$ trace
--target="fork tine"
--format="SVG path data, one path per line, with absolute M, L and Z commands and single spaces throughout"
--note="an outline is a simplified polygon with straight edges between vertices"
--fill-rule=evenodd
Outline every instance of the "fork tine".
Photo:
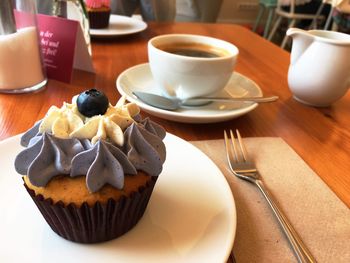
M 247 151 L 243 142 L 242 138 L 238 129 L 236 129 L 237 138 L 238 142 L 242 155 L 243 160 L 246 162 L 248 160 L 248 156 Z
M 224 130 L 224 138 L 226 151 L 226 155 L 228 162 L 229 165 L 232 170 L 232 166 L 231 163 L 234 162 L 233 154 L 232 153 L 232 148 L 229 142 L 228 136 L 226 130 Z
M 224 133 L 226 150 L 227 157 L 229 161 L 229 163 L 233 170 L 233 167 L 232 167 L 234 164 L 239 162 L 239 153 L 237 149 L 237 145 L 236 140 L 231 129 L 229 132 L 230 132 L 230 134 L 229 136 L 225 129 Z
M 228 138 L 226 130 L 224 130 L 224 138 L 226 150 L 227 153 L 228 151 Z
M 233 149 L 234 157 L 235 161 L 238 162 L 239 162 L 239 157 L 237 145 L 234 134 L 233 133 L 231 129 L 230 130 L 231 144 Z

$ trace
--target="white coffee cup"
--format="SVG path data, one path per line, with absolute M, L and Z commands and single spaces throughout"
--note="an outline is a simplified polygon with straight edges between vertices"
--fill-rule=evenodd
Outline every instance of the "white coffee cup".
M 223 89 L 228 82 L 232 74 L 239 52 L 237 47 L 230 43 L 219 39 L 199 35 L 181 34 L 169 34 L 157 36 L 148 41 L 148 50 L 149 62 L 152 74 L 160 93 L 165 96 L 183 99 L 214 94 Z M 208 55 L 214 57 L 202 57 Z

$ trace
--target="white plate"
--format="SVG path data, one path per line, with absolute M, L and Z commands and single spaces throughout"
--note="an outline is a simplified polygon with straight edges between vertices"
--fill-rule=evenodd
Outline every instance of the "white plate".
M 236 102 L 232 103 L 214 102 L 208 105 L 192 107 L 181 108 L 175 111 L 170 111 L 157 108 L 143 102 L 132 94 L 133 91 L 143 91 L 157 94 L 161 94 L 157 88 L 148 63 L 144 63 L 130 68 L 121 73 L 117 79 L 116 85 L 120 94 L 125 95 L 130 102 L 135 102 L 143 110 L 155 116 L 174 121 L 188 123 L 211 123 L 225 121 L 238 117 L 251 111 L 257 107 L 257 103 Z M 237 72 L 233 72 L 228 84 L 226 86 L 223 91 L 217 94 L 219 97 L 247 97 L 262 96 L 262 92 L 258 85 L 252 80 Z
M 101 262 L 107 263 L 128 262 L 226 262 L 232 247 L 236 229 L 236 213 L 234 201 L 230 188 L 223 175 L 217 167 L 204 153 L 185 141 L 171 134 L 167 134 L 165 141 L 167 149 L 167 159 L 164 165 L 164 169 L 156 185 L 146 212 L 138 224 L 130 231 L 121 237 L 111 241 L 90 245 L 73 243 L 62 238 L 53 232 L 44 220 L 23 186 L 21 176 L 16 173 L 13 166 L 14 158 L 21 148 L 19 144 L 19 136 L 13 137 L 0 143 L 0 158 L 1 162 L 0 185 L 0 262 L 34 262 L 38 263 Z
M 111 15 L 110 18 L 109 26 L 107 28 L 99 29 L 90 29 L 90 35 L 93 37 L 111 37 L 127 35 L 137 33 L 142 31 L 146 29 L 147 28 L 147 24 L 143 21 L 139 19 L 132 17 L 123 16 L 117 15 Z

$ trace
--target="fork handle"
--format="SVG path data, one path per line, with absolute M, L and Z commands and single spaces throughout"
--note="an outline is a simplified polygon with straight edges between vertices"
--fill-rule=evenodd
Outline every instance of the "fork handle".
M 293 249 L 297 257 L 299 262 L 304 263 L 316 262 L 315 258 L 312 255 L 294 229 L 289 221 L 273 199 L 272 196 L 265 186 L 262 180 L 255 180 L 255 183 L 258 187 L 267 201 L 273 211 L 279 222 L 284 232 L 292 246 Z

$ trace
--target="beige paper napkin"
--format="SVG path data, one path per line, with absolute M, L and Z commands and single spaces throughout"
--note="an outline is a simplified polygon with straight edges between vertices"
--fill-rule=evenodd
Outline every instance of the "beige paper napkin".
M 350 210 L 328 187 L 318 176 L 294 151 L 291 147 L 280 138 L 244 138 L 249 153 L 256 163 L 266 185 L 272 194 L 318 262 L 350 262 Z M 254 185 L 233 176 L 229 171 L 226 160 L 223 140 L 213 140 L 209 141 L 196 141 L 190 142 L 209 156 L 222 171 L 230 185 L 235 199 L 237 214 L 237 231 L 233 250 L 237 262 L 297 262 L 295 257 L 270 208 L 258 189 Z

